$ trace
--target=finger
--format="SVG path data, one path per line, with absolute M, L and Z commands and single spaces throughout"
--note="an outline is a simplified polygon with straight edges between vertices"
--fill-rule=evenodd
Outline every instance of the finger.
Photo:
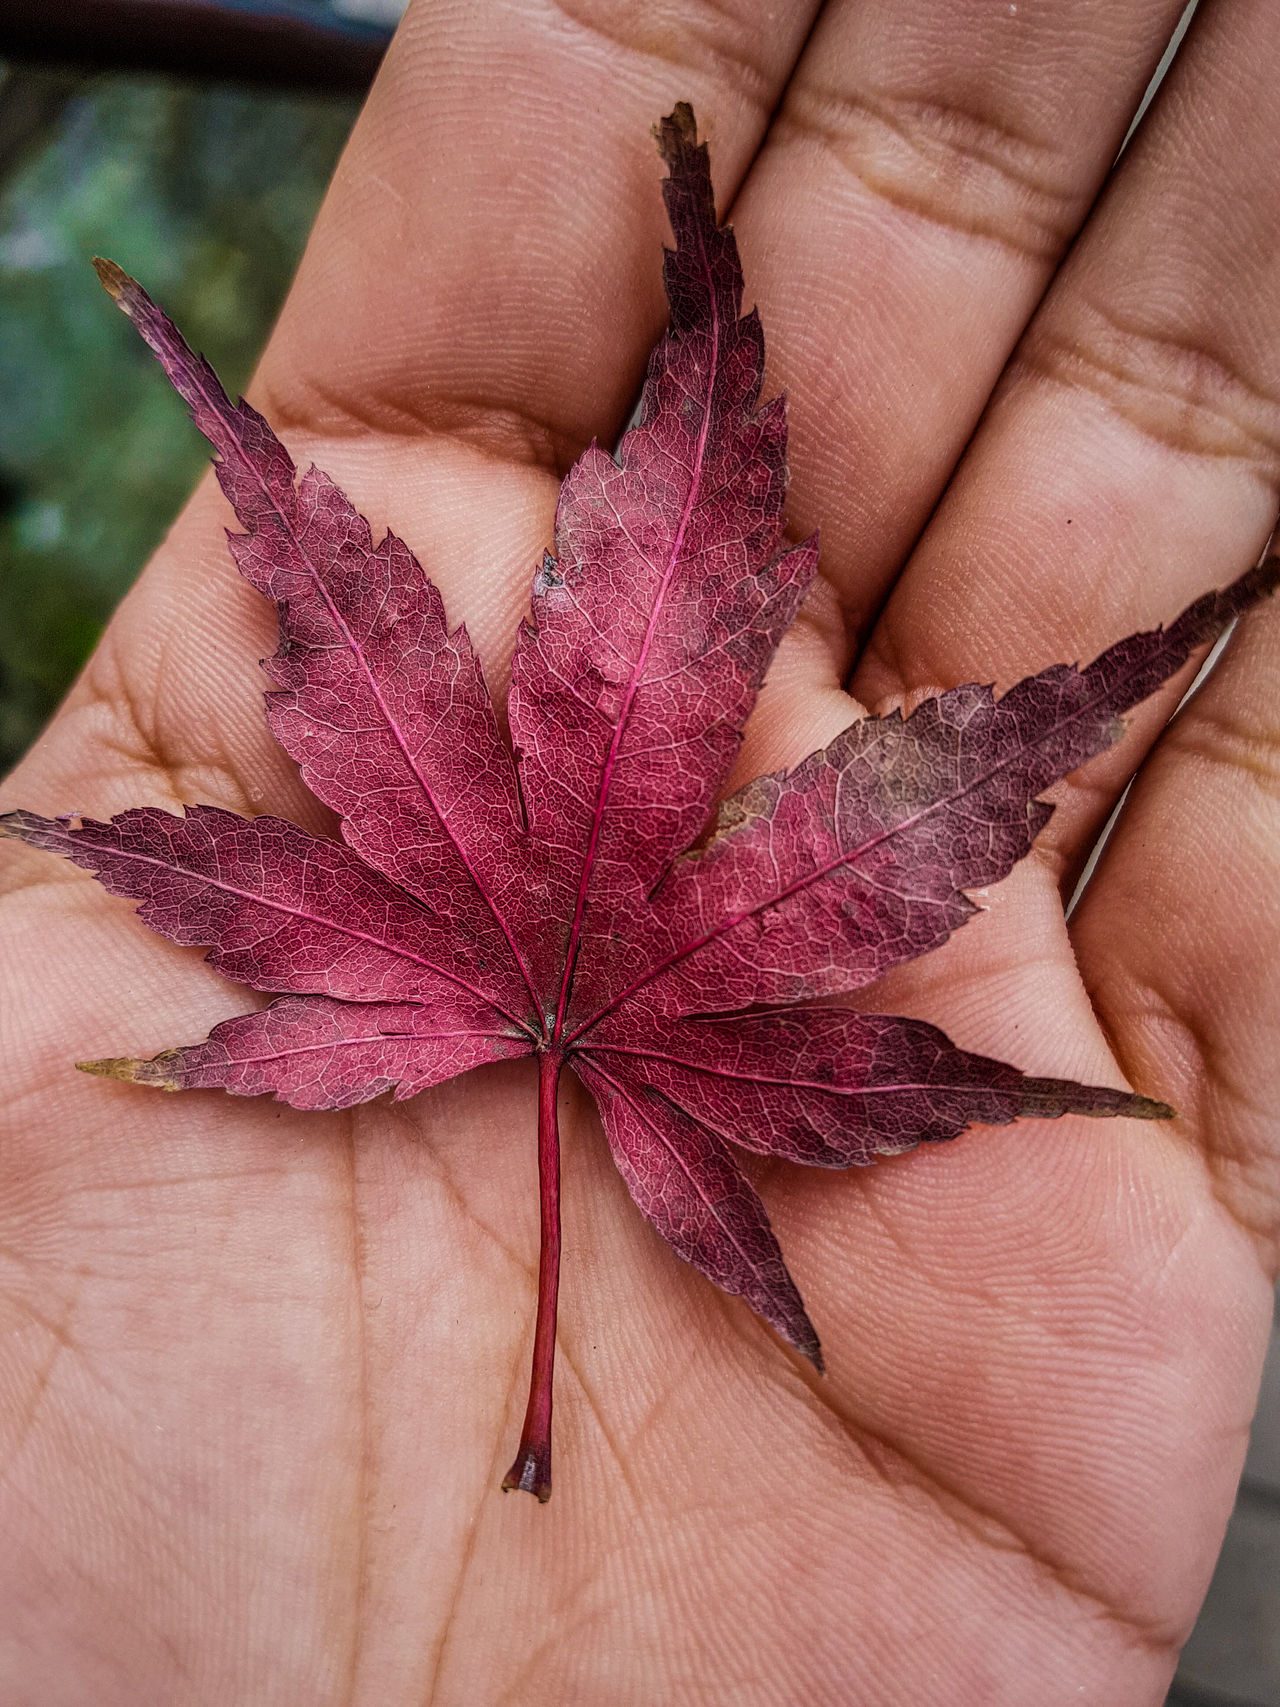
M 563 471 L 593 434 L 609 434 L 636 397 L 646 355 L 666 315 L 655 254 L 666 233 L 650 127 L 679 97 L 692 101 L 703 134 L 710 137 L 718 194 L 724 206 L 747 168 L 817 8 L 817 0 L 777 10 L 749 0 L 720 7 L 679 0 L 646 24 L 632 8 L 595 0 L 552 11 L 527 0 L 481 5 L 425 5 L 411 9 L 328 194 L 312 242 L 260 375 L 279 412 L 315 431 L 364 423 L 395 434 L 440 433 L 469 439 L 489 452 Z
M 1088 659 L 1122 634 L 1171 617 L 1196 594 L 1237 574 L 1255 558 L 1274 521 L 1280 445 L 1280 93 L 1268 65 L 1280 44 L 1280 13 L 1262 0 L 1203 8 L 1142 131 L 1023 341 L 968 455 L 878 623 L 854 680 L 854 692 L 873 704 L 963 679 L 1010 681 L 1056 658 Z M 1186 685 L 1185 675 L 1135 717 L 1129 739 L 1069 789 L 1043 847 L 1068 879 L 1119 789 Z
M 660 23 L 638 24 L 634 10 L 596 0 L 552 12 L 527 0 L 473 6 L 423 6 L 410 12 L 348 147 L 254 392 L 298 458 L 312 458 L 347 486 L 359 509 L 419 545 L 455 619 L 467 619 L 491 668 L 509 648 L 537 547 L 548 537 L 559 469 L 593 433 L 611 434 L 627 408 L 663 313 L 658 253 L 665 228 L 651 123 L 679 97 L 691 97 L 712 140 L 720 198 L 729 199 L 755 150 L 817 3 L 784 8 L 780 17 L 755 0 L 725 7 L 675 0 Z M 262 728 L 256 659 L 271 648 L 272 618 L 226 562 L 222 498 L 203 487 L 124 609 L 65 717 L 33 757 L 21 784 L 29 804 L 109 810 L 136 796 L 139 768 L 151 772 L 152 798 L 169 805 L 190 790 L 244 811 L 269 803 L 311 821 L 307 803 Z
M 1162 1088 L 1203 1150 L 1218 1197 L 1239 1223 L 1253 1235 L 1272 1276 L 1280 1264 L 1280 1156 L 1274 1112 L 1280 1089 L 1280 646 L 1280 609 L 1271 607 L 1244 618 L 1217 669 L 1165 733 L 1137 780 L 1125 812 L 1073 920 L 1072 933 L 1081 971 L 1124 1070 Z
M 821 526 L 824 574 L 836 596 L 810 617 L 825 622 L 829 680 L 843 678 L 851 648 L 927 519 L 1019 334 L 1092 202 L 1181 9 L 1175 0 L 1063 0 L 1023 7 L 954 0 L 829 5 L 820 19 L 732 215 L 768 336 L 771 379 L 788 388 L 793 478 L 788 514 L 799 535 Z

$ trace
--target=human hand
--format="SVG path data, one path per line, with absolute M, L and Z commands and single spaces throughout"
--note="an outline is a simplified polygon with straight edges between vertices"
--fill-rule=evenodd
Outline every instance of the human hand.
M 536 1258 L 534 1099 L 528 1062 L 471 1075 L 405 1105 L 318 1116 L 204 1093 L 165 1098 L 76 1076 L 71 1061 L 191 1041 L 252 999 L 151 934 L 79 872 L 6 848 L 5 984 L 12 1040 L 2 1181 L 5 1684 L 15 1702 L 618 1704 L 1156 1703 L 1204 1587 L 1234 1487 L 1264 1342 L 1280 1183 L 1268 1112 L 1280 1019 L 1274 735 L 1280 623 L 1270 609 L 1245 621 L 1217 675 L 1155 749 L 1069 933 L 1061 906 L 1098 827 L 1176 701 L 1176 688 L 1138 715 L 1124 745 L 1071 781 L 1037 855 L 988 897 L 988 915 L 869 994 L 1030 1071 L 1135 1085 L 1178 1106 L 1177 1125 L 1028 1123 L 841 1176 L 766 1169 L 760 1185 L 828 1353 L 828 1379 L 809 1379 L 750 1314 L 677 1263 L 642 1223 L 613 1172 L 585 1097 L 564 1099 L 565 1226 L 556 1497 L 546 1510 L 495 1491 L 520 1427 Z M 930 1 L 903 8 L 831 3 L 805 42 L 816 8 L 678 9 L 664 21 L 617 8 L 424 7 L 409 16 L 353 140 L 254 392 L 287 443 L 415 545 L 500 684 L 561 474 L 588 438 L 615 439 L 661 319 L 654 117 L 692 98 L 769 338 L 772 385 L 791 389 L 793 530 L 822 525 L 824 579 L 778 659 L 749 732 L 738 778 L 793 761 L 829 739 L 862 705 L 874 709 L 967 679 L 1012 679 L 1166 617 L 1252 560 L 1273 523 L 1280 434 L 1279 99 L 1270 70 L 1280 22 L 1260 0 L 1210 7 L 1100 206 L 1085 217 L 1179 6 Z M 206 482 L 114 622 L 83 681 L 6 790 L 6 804 L 95 814 L 201 800 L 330 827 L 262 726 L 258 658 L 273 649 L 272 616 L 226 559 L 222 497 Z

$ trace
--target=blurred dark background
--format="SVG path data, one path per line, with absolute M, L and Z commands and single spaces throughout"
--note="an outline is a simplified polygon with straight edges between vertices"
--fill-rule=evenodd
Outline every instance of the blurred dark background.
M 115 259 L 158 295 L 233 391 L 245 384 L 282 300 L 318 203 L 405 0 L 0 0 L 0 774 L 9 768 L 39 731 L 90 650 L 103 625 L 192 487 L 209 454 L 139 341 L 98 288 L 88 261 L 97 252 Z M 1208 1600 L 1167 1707 L 1280 1707 L 1280 1344 L 1276 1339 L 1242 1493 Z

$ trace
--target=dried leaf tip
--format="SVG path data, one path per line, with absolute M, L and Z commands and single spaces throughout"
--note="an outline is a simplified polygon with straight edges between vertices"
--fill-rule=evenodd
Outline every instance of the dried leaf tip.
M 657 143 L 663 160 L 670 170 L 675 171 L 686 156 L 700 147 L 705 153 L 706 143 L 699 145 L 696 120 L 691 104 L 686 101 L 676 103 L 672 112 L 653 126 L 651 133 Z
M 105 1058 L 75 1063 L 77 1070 L 88 1074 L 130 1083 L 142 1084 L 174 1092 L 180 1088 L 178 1081 L 168 1078 L 160 1064 L 166 1058 L 162 1056 L 152 1060 L 125 1058 Z
M 122 295 L 132 286 L 136 287 L 135 282 L 115 261 L 95 255 L 92 259 L 92 264 L 103 287 L 114 301 L 119 301 Z
M 717 231 L 728 232 L 729 228 L 720 226 L 714 198 L 707 141 L 699 141 L 695 116 L 689 102 L 680 102 L 653 130 L 668 175 L 662 191 L 678 248 L 687 243 L 699 248 Z M 737 318 L 742 277 L 735 246 L 729 259 L 729 271 L 737 282 L 732 318 Z M 673 324 L 678 318 L 678 301 L 672 298 Z
M 1143 1096 L 1135 1094 L 1121 1112 L 1128 1117 L 1151 1120 L 1170 1120 L 1176 1118 L 1176 1110 L 1168 1104 Z

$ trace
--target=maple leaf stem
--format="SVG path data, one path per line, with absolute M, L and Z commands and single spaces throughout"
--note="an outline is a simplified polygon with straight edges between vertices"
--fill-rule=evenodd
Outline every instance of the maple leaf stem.
M 518 1489 L 534 1494 L 544 1504 L 551 1494 L 551 1427 L 561 1233 L 560 1212 L 560 1159 L 557 1107 L 558 1083 L 564 1053 L 556 1047 L 543 1053 L 540 1060 L 538 1144 L 541 1234 L 536 1323 L 528 1403 L 518 1453 L 501 1487 L 507 1491 Z

